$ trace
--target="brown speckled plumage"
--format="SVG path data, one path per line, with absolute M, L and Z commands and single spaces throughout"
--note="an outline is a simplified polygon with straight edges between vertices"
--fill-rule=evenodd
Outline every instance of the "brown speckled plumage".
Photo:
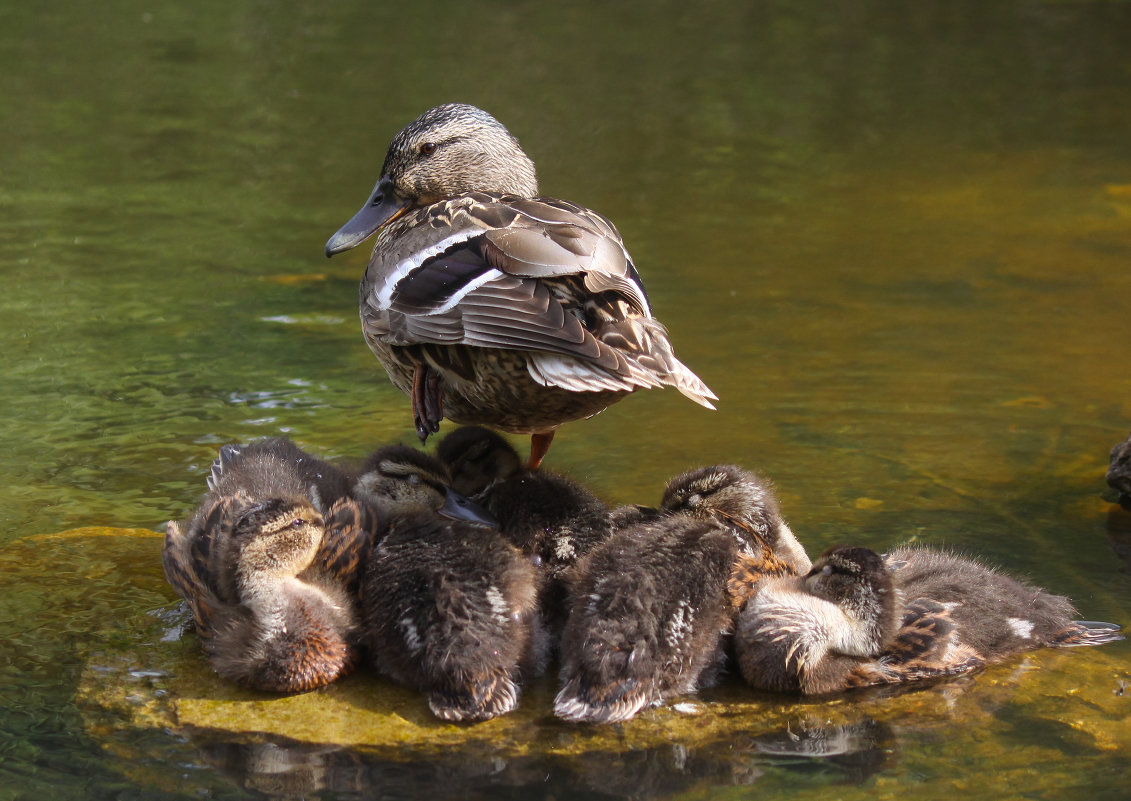
M 534 166 L 511 134 L 489 114 L 469 105 L 447 104 L 427 111 L 393 138 L 378 183 L 366 204 L 327 244 L 328 256 L 353 247 L 377 231 L 373 255 L 361 285 L 360 306 L 364 336 L 396 386 L 412 398 L 415 425 L 422 440 L 437 430 L 441 418 L 538 436 L 546 446 L 560 424 L 593 415 L 636 389 L 671 386 L 708 408 L 717 396 L 675 357 L 665 328 L 653 316 L 642 283 L 615 227 L 601 215 L 566 201 L 538 196 Z M 532 467 L 541 458 L 532 452 Z

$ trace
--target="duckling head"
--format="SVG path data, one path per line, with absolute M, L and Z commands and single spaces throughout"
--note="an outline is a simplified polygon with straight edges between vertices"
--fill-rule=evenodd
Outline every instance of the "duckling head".
M 379 181 L 362 209 L 326 243 L 326 254 L 330 256 L 356 246 L 384 225 L 410 210 L 475 191 L 534 197 L 538 190 L 534 164 L 508 130 L 487 112 L 468 104 L 444 104 L 426 111 L 394 137 L 387 152 Z
M 363 499 L 377 506 L 393 517 L 430 512 L 451 518 L 493 526 L 498 525 L 489 513 L 451 488 L 451 477 L 443 463 L 425 453 L 404 445 L 393 445 L 380 448 L 369 457 L 355 483 L 355 492 Z
M 780 519 L 777 501 L 768 484 L 753 473 L 732 465 L 716 465 L 687 472 L 675 478 L 668 484 L 661 503 L 662 512 L 673 514 L 683 514 L 699 519 L 722 521 L 735 524 L 746 530 L 753 530 L 754 536 L 772 547 Z
M 466 496 L 475 496 L 495 483 L 512 477 L 522 469 L 522 462 L 516 450 L 500 434 L 480 426 L 461 426 L 443 438 L 437 447 L 436 455 L 450 471 L 452 488 Z
M 733 465 L 715 465 L 687 472 L 671 480 L 666 488 L 661 504 L 661 511 L 666 514 L 681 514 L 725 524 L 750 545 L 760 545 L 782 561 L 786 573 L 805 573 L 811 565 L 805 551 L 781 516 L 779 505 L 770 482 L 751 472 Z
M 310 565 L 321 543 L 325 528 L 323 517 L 308 501 L 276 498 L 255 504 L 238 512 L 233 521 L 229 548 L 235 568 L 236 585 L 241 595 L 257 590 L 265 583 L 295 577 Z
M 898 596 L 891 574 L 880 555 L 867 548 L 852 546 L 837 546 L 829 549 L 818 558 L 804 580 L 806 589 L 810 594 L 834 604 L 843 612 L 849 624 L 846 631 L 841 632 L 837 650 L 851 655 L 862 656 L 876 655 L 894 636 L 898 626 L 896 611 Z

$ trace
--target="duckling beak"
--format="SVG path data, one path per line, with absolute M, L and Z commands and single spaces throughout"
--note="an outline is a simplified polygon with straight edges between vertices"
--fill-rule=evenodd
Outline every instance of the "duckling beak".
M 445 503 L 438 513 L 442 516 L 480 524 L 493 528 L 498 528 L 498 521 L 489 511 L 449 488 L 446 492 Z
M 378 182 L 368 199 L 360 210 L 327 241 L 325 248 L 327 258 L 357 246 L 383 226 L 408 210 L 410 203 L 399 199 L 394 191 L 392 180 L 384 175 Z

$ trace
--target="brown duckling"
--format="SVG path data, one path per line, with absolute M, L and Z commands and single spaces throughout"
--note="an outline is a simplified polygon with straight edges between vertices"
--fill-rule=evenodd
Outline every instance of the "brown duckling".
M 380 509 L 391 518 L 399 515 L 428 511 L 449 518 L 495 527 L 498 523 L 485 509 L 453 489 L 449 472 L 444 465 L 434 457 L 405 445 L 388 445 L 380 448 L 371 454 L 353 480 L 352 492 L 354 496 Z
M 754 474 L 733 466 L 714 466 L 686 473 L 670 481 L 660 507 L 664 516 L 657 521 L 636 523 L 614 533 L 579 562 L 570 579 L 570 613 L 561 640 L 561 689 L 555 700 L 555 714 L 570 721 L 613 722 L 630 718 L 644 707 L 712 684 L 725 664 L 727 639 L 739 607 L 763 575 L 791 575 L 809 565 L 803 550 L 781 518 L 777 502 L 769 486 Z
M 926 549 L 900 548 L 884 558 L 867 548 L 840 546 L 826 550 L 806 576 L 769 579 L 761 584 L 740 615 L 734 644 L 740 671 L 748 683 L 759 689 L 815 695 L 863 686 L 914 681 L 964 673 L 1019 652 L 1043 646 L 1094 645 L 1121 639 L 1116 626 L 1072 621 L 1075 611 L 1067 599 L 1022 583 L 971 560 Z
M 494 530 L 428 514 L 407 514 L 392 519 L 389 532 L 370 554 L 362 595 L 365 641 L 371 661 L 379 671 L 424 693 L 432 712 L 440 719 L 452 721 L 481 721 L 507 713 L 516 708 L 523 675 L 542 672 L 547 652 L 537 617 L 537 576 L 535 566 Z
M 476 493 L 474 497 L 496 520 L 503 536 L 539 566 L 542 579 L 539 607 L 552 643 L 556 643 L 566 618 L 566 592 L 563 575 L 580 558 L 608 536 L 611 530 L 610 511 L 605 503 L 580 484 L 558 473 L 524 468 L 515 449 L 497 433 L 478 426 L 464 426 L 446 436 L 437 447 L 437 455 L 451 470 L 454 483 Z
M 377 450 L 355 483 L 355 490 L 389 517 L 388 530 L 368 557 L 361 595 L 364 640 L 369 660 L 378 671 L 424 692 L 435 716 L 448 721 L 482 721 L 515 709 L 523 675 L 544 670 L 546 643 L 537 618 L 538 577 L 534 565 L 493 528 L 468 520 L 493 521 L 489 514 L 451 490 L 446 467 L 433 457 L 410 448 L 394 446 Z
M 348 496 L 339 497 L 323 510 L 330 487 L 344 486 L 328 464 L 317 469 L 326 486 L 319 492 L 304 466 L 318 461 L 304 455 L 298 463 L 292 456 L 303 453 L 291 442 L 276 440 L 240 447 L 224 446 L 209 482 L 211 490 L 188 523 L 168 522 L 162 562 L 168 581 L 189 606 L 209 661 L 219 675 L 251 688 L 283 692 L 302 692 L 330 683 L 353 667 L 357 659 L 356 613 L 353 598 L 362 559 L 377 523 L 373 512 Z
M 376 243 L 359 292 L 364 337 L 396 386 L 411 398 L 416 433 L 425 441 L 444 418 L 533 436 L 529 466 L 537 468 L 560 424 L 592 416 L 638 389 L 672 386 L 708 409 L 717 398 L 708 387 L 675 357 L 666 329 L 655 317 L 638 273 L 614 225 L 597 213 L 565 201 L 539 196 L 534 165 L 508 130 L 489 114 L 469 104 L 444 104 L 425 112 L 391 140 L 378 182 L 362 209 L 326 243 L 327 256 L 351 249 L 376 232 Z
M 560 641 L 562 688 L 553 702 L 556 716 L 575 722 L 607 723 L 629 719 L 646 706 L 711 685 L 723 667 L 724 653 L 720 645 L 731 625 L 732 612 L 727 590 L 736 550 L 732 535 L 711 523 L 678 516 L 656 523 L 642 523 L 625 529 L 598 547 L 579 563 L 570 586 L 570 613 Z

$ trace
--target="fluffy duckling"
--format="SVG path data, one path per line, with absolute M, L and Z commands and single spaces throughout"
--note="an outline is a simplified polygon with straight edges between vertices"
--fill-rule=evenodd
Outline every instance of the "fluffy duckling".
M 767 484 L 752 473 L 733 466 L 716 466 L 688 472 L 670 482 L 660 507 L 663 515 L 658 521 L 637 523 L 613 534 L 578 564 L 571 578 L 569 617 L 562 636 L 562 687 L 555 700 L 555 713 L 566 720 L 603 723 L 628 719 L 644 707 L 712 684 L 725 663 L 727 638 L 741 604 L 764 575 L 791 575 L 808 566 L 808 558 L 780 516 L 776 499 Z
M 581 560 L 570 586 L 570 613 L 561 638 L 561 689 L 554 700 L 555 715 L 574 722 L 608 723 L 629 719 L 646 706 L 711 685 L 723 667 L 724 653 L 720 645 L 731 625 L 732 611 L 726 588 L 737 551 L 732 534 L 711 523 L 676 516 L 658 523 L 641 523 L 619 532 Z
M 467 104 L 444 104 L 425 112 L 392 139 L 376 186 L 360 211 L 326 243 L 327 256 L 351 249 L 376 232 L 375 247 L 361 286 L 360 307 L 364 336 L 395 386 L 410 397 L 417 434 L 424 441 L 444 417 L 460 423 L 476 423 L 533 436 L 529 466 L 536 469 L 560 424 L 594 415 L 637 389 L 672 386 L 708 409 L 717 398 L 708 387 L 675 357 L 665 327 L 655 319 L 639 275 L 615 227 L 601 215 L 566 201 L 539 197 L 534 165 L 508 130 L 488 113 Z
M 508 713 L 517 706 L 522 675 L 544 670 L 545 642 L 537 623 L 537 577 L 534 565 L 493 530 L 424 513 L 394 518 L 388 533 L 370 555 L 362 595 L 365 643 L 377 670 L 424 693 L 431 711 L 440 719 L 451 721 L 480 721 Z
M 447 435 L 438 446 L 437 455 L 451 470 L 454 484 L 475 493 L 474 498 L 497 520 L 501 534 L 539 566 L 542 579 L 539 607 L 552 642 L 556 642 L 566 618 L 566 591 L 563 576 L 579 559 L 609 535 L 611 523 L 608 506 L 583 486 L 562 475 L 550 471 L 524 469 L 516 450 L 502 437 L 489 429 L 467 425 Z
M 404 445 L 390 445 L 379 448 L 369 457 L 353 480 L 352 492 L 355 496 L 381 510 L 390 518 L 425 511 L 432 512 L 451 519 L 460 520 L 492 527 L 497 526 L 497 521 L 480 506 L 453 489 L 449 472 L 444 465 L 434 457 Z
M 190 607 L 206 654 L 217 674 L 251 688 L 282 692 L 301 692 L 328 684 L 350 670 L 357 660 L 356 612 L 353 597 L 363 557 L 377 524 L 373 512 L 346 495 L 325 506 L 330 489 L 349 485 L 325 462 L 311 472 L 306 469 L 317 462 L 288 441 L 273 440 L 244 447 L 225 446 L 214 466 L 209 493 L 188 523 L 168 522 L 162 561 L 167 580 Z
M 913 681 L 963 673 L 1022 651 L 1044 646 L 1094 645 L 1121 639 L 1116 626 L 1073 621 L 1074 610 L 1067 599 L 1024 584 L 970 560 L 925 549 L 901 548 L 884 558 L 867 548 L 842 546 L 826 550 L 806 576 L 771 579 L 762 584 L 740 614 L 734 646 L 744 680 L 759 689 L 817 695 L 863 686 Z
M 452 487 L 458 492 L 468 497 L 475 497 L 497 483 L 511 478 L 523 471 L 523 464 L 517 452 L 506 439 L 497 433 L 481 426 L 470 425 L 459 427 L 444 437 L 437 446 L 436 457 L 443 463 L 451 475 Z
M 446 467 L 433 457 L 409 448 L 393 446 L 376 451 L 357 480 L 355 490 L 389 517 L 388 531 L 369 554 L 361 596 L 364 642 L 370 660 L 377 670 L 424 693 L 434 714 L 445 721 L 480 721 L 504 714 L 516 708 L 522 675 L 543 670 L 547 646 L 537 618 L 538 577 L 534 565 L 492 528 L 468 520 L 494 522 L 490 515 L 451 490 Z

